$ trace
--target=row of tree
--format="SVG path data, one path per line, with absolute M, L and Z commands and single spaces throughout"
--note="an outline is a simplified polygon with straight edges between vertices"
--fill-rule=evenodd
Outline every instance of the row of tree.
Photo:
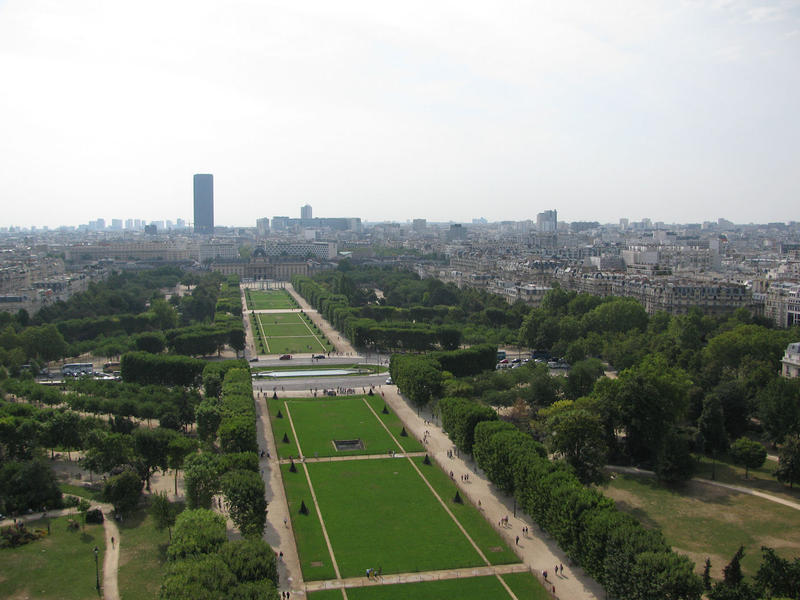
M 702 583 L 689 559 L 673 552 L 659 531 L 646 529 L 633 518 L 617 510 L 613 502 L 597 490 L 587 489 L 564 462 L 547 460 L 541 446 L 510 424 L 497 422 L 495 412 L 465 399 L 442 399 L 439 404 L 443 426 L 455 444 L 464 452 L 473 452 L 477 463 L 497 486 L 514 495 L 518 505 L 558 542 L 562 549 L 591 575 L 604 585 L 610 595 L 621 600 L 648 598 L 667 598 L 699 600 L 702 592 Z

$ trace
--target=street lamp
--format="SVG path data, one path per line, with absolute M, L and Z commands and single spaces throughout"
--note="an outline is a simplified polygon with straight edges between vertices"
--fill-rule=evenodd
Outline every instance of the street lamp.
M 100 591 L 99 574 L 99 567 L 98 556 L 99 550 L 97 546 L 95 546 L 94 549 L 95 560 L 96 566 L 96 588 L 98 592 Z

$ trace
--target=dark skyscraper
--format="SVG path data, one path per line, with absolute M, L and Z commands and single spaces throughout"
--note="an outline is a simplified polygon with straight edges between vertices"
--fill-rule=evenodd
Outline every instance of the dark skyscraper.
M 212 174 L 194 174 L 194 232 L 204 234 L 213 234 L 214 228 L 213 178 Z

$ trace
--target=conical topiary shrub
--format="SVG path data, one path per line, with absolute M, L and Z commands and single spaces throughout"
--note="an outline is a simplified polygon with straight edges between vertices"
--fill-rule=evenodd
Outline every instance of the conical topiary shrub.
M 427 465 L 431 465 L 431 462 L 429 456 L 426 454 L 423 461 L 423 464 Z
M 300 514 L 306 515 L 306 517 L 309 513 L 309 511 L 307 507 L 304 502 L 305 501 L 301 501 L 301 505 L 299 510 Z
M 463 500 L 460 496 L 459 492 L 457 490 L 456 493 L 453 499 L 453 501 L 454 503 L 463 504 Z
M 281 419 L 283 418 L 282 412 L 279 410 L 276 415 L 276 418 Z
M 288 433 L 284 433 L 284 435 L 282 439 L 283 443 L 289 443 L 289 440 Z
M 297 472 L 297 468 L 294 462 L 292 461 L 291 461 L 289 469 L 290 472 L 295 473 Z
M 386 405 L 385 405 L 382 410 L 382 413 L 385 414 L 389 414 L 389 411 Z M 371 389 L 370 392 L 372 391 Z
M 406 431 L 404 427 L 403 427 L 400 433 L 400 436 L 403 437 L 408 437 L 408 433 Z

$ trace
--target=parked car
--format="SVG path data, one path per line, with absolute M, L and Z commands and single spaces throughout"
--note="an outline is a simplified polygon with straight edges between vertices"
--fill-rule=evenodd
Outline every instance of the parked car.
M 280 356 L 279 360 L 288 360 L 292 359 L 292 355 L 288 354 L 285 354 Z
M 259 359 L 256 357 L 252 358 L 251 358 L 249 362 L 254 363 L 254 362 L 258 362 Z
M 509 364 L 509 360 L 506 358 L 505 358 L 501 360 L 500 359 L 499 364 Z
M 316 355 L 312 355 L 312 359 L 325 359 L 326 357 L 326 355 L 322 354 L 318 354 Z
M 393 385 L 393 381 L 391 377 L 390 377 L 386 379 L 385 383 L 389 385 Z
M 519 358 L 515 358 L 511 360 L 512 365 L 513 364 L 517 364 L 521 362 L 521 359 Z

